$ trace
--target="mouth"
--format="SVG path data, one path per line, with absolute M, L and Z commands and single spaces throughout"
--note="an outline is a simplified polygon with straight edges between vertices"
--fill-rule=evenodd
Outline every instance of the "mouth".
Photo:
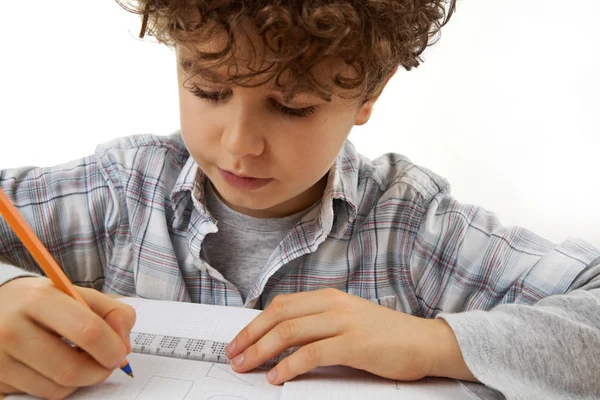
M 250 190 L 255 190 L 265 186 L 275 180 L 272 178 L 258 178 L 254 177 L 244 176 L 237 175 L 232 172 L 218 168 L 220 174 L 223 179 L 232 186 L 239 189 Z
M 251 179 L 269 179 L 267 178 L 261 178 L 249 176 L 241 174 L 236 174 L 233 172 L 228 170 L 224 170 L 219 168 L 219 169 L 228 174 L 229 174 L 238 178 Z

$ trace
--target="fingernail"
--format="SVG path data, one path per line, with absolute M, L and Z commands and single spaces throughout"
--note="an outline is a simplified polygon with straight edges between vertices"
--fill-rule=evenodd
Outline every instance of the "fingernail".
M 271 382 L 273 382 L 276 378 L 276 371 L 275 369 L 271 369 L 268 373 L 267 375 L 267 379 Z
M 233 353 L 235 349 L 236 345 L 235 341 L 233 341 L 227 345 L 226 350 L 227 354 L 233 354 Z
M 236 367 L 240 367 L 242 364 L 244 360 L 244 354 L 242 353 L 233 359 L 233 363 Z

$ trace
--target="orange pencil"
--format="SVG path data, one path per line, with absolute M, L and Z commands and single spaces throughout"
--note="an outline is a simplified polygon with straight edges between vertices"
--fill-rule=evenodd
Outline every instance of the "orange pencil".
M 70 296 L 89 309 L 91 309 L 59 266 L 16 208 L 11 202 L 0 187 L 0 215 L 2 215 L 47 276 L 58 289 Z M 126 359 L 120 367 L 124 372 L 133 377 L 132 369 Z

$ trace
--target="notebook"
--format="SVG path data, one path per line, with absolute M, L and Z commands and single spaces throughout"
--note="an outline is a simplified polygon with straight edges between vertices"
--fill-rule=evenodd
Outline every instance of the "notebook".
M 257 370 L 239 375 L 225 364 L 133 353 L 127 357 L 136 378 L 131 378 L 117 368 L 105 382 L 94 386 L 79 389 L 68 399 L 139 400 L 265 400 L 336 399 L 363 400 L 369 398 L 381 399 L 434 400 L 473 400 L 472 395 L 454 380 L 433 378 L 407 383 L 385 379 L 365 372 L 344 367 L 318 368 L 280 386 L 271 385 L 266 378 L 267 370 Z M 232 307 L 214 306 L 133 298 L 119 299 L 136 308 L 137 318 L 133 331 L 151 334 L 228 342 L 261 311 Z M 27 395 L 8 396 L 12 400 L 35 399 Z

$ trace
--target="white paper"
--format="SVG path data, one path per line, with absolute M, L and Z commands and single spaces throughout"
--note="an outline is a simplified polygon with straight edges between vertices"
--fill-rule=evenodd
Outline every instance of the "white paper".
M 133 371 L 135 377 L 131 378 L 119 369 L 115 370 L 106 381 L 96 386 L 78 389 L 69 399 L 138 400 L 263 400 L 280 400 L 282 386 L 274 386 L 267 382 L 265 369 L 238 375 L 228 364 L 223 364 L 131 353 L 127 358 Z M 167 335 L 226 342 L 231 341 L 239 331 L 261 312 L 260 311 L 231 307 L 213 306 L 185 303 L 147 300 L 136 298 L 121 299 L 136 309 L 137 318 L 133 331 L 161 335 Z M 34 397 L 21 395 L 7 397 L 12 400 L 34 399 Z
M 281 400 L 302 400 L 306 399 L 315 400 L 325 399 L 332 400 L 356 400 L 379 399 L 418 400 L 476 400 L 454 380 L 435 378 L 427 378 L 413 382 L 402 382 L 386 379 L 366 372 L 345 367 L 328 367 L 326 368 L 318 368 L 285 384 Z
M 267 382 L 265 369 L 242 374 L 235 373 L 227 364 L 222 364 L 133 353 L 127 356 L 135 377 L 131 378 L 117 368 L 104 383 L 78 390 L 68 399 L 117 400 L 294 400 L 341 399 L 354 400 L 377 399 L 420 400 L 472 400 L 471 395 L 453 380 L 437 379 L 425 379 L 417 382 L 407 383 L 384 379 L 368 373 L 344 367 L 318 368 L 281 386 L 274 386 Z M 243 327 L 244 327 L 262 311 L 232 307 L 214 306 L 186 303 L 149 300 L 137 298 L 119 299 L 136 308 L 137 319 L 133 331 L 137 332 L 225 342 L 231 341 Z M 29 396 L 19 395 L 6 398 L 14 400 L 35 399 Z

